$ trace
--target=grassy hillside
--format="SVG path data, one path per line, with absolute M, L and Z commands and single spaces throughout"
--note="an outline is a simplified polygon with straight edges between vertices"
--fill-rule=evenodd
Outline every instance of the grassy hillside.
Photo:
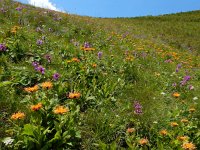
M 118 18 L 114 19 L 83 17 L 37 8 L 8 0 L 0 0 L 0 7 L 0 112 L 0 149 L 7 149 L 87 149 L 168 149 L 200 149 L 200 111 L 200 92 L 200 75 L 199 71 L 200 63 L 199 27 L 200 11 L 153 17 L 129 18 Z

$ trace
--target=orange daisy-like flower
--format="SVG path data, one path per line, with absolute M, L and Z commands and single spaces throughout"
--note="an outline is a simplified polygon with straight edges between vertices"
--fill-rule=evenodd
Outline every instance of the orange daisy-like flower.
M 168 135 L 166 134 L 168 133 L 167 130 L 163 129 L 165 130 L 161 130 L 160 133 L 162 136 Z
M 181 122 L 183 123 L 187 123 L 190 122 L 186 119 L 181 119 Z
M 97 67 L 97 64 L 92 64 L 92 67 L 95 68 Z
M 190 108 L 189 111 L 191 113 L 195 112 L 196 109 L 194 108 Z
M 37 103 L 39 104 L 33 105 L 31 107 L 32 112 L 33 111 L 37 111 L 42 108 L 42 103 Z
M 178 140 L 183 142 L 188 140 L 188 137 L 186 136 L 178 136 L 177 138 Z
M 174 94 L 173 92 L 173 97 L 177 98 L 180 97 L 180 94 L 176 92 Z
M 139 144 L 142 145 L 147 145 L 149 141 L 145 138 L 143 138 L 139 140 Z
M 70 61 L 75 62 L 79 62 L 81 61 L 77 58 L 72 58 L 72 60 Z
M 175 122 L 171 122 L 171 126 L 173 127 L 177 127 L 178 125 L 179 124 Z
M 24 88 L 25 91 L 28 92 L 34 92 L 38 91 L 39 87 L 38 85 L 34 85 L 36 86 Z
M 15 120 L 22 119 L 26 116 L 24 115 L 26 114 L 19 112 L 12 114 L 11 119 Z
M 135 132 L 135 128 L 128 128 L 126 132 L 128 133 L 132 133 Z
M 54 113 L 57 114 L 63 114 L 69 112 L 69 108 L 62 106 L 58 106 L 54 109 Z
M 81 94 L 79 92 L 75 92 L 73 93 L 69 93 L 69 96 L 67 96 L 71 99 L 76 99 L 80 98 Z
M 43 82 L 41 85 L 43 89 L 51 89 L 53 86 L 51 82 Z
M 188 150 L 195 150 L 196 148 L 196 146 L 191 142 L 189 143 L 184 143 L 182 146 L 183 149 Z

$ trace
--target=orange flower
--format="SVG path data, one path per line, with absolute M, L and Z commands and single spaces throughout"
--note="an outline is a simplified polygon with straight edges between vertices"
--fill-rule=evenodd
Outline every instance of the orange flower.
M 188 140 L 188 137 L 186 136 L 178 136 L 177 138 L 178 140 L 183 142 Z
M 173 97 L 177 98 L 180 97 L 180 94 L 176 92 L 174 94 L 173 92 Z
M 94 51 L 96 49 L 94 48 L 82 48 L 82 50 L 87 51 Z
M 54 109 L 54 113 L 57 114 L 63 114 L 69 112 L 69 108 L 62 106 L 58 106 Z
M 95 68 L 97 67 L 97 64 L 93 63 L 95 64 L 92 64 L 92 67 Z
M 139 144 L 141 145 L 144 145 L 148 144 L 148 140 L 144 138 L 143 138 L 139 140 Z
M 69 93 L 69 96 L 67 96 L 71 99 L 76 99 L 80 98 L 81 94 L 77 92 L 73 92 L 75 93 Z
M 135 128 L 128 128 L 126 132 L 128 133 L 132 133 L 135 132 Z
M 43 89 L 49 89 L 53 87 L 52 83 L 50 82 L 43 82 L 41 85 Z
M 183 123 L 187 123 L 190 122 L 186 119 L 181 119 L 181 122 Z
M 160 133 L 160 134 L 164 136 L 167 135 L 168 131 L 167 133 L 167 130 L 163 129 L 165 130 L 161 130 Z
M 178 125 L 179 124 L 175 122 L 171 122 L 171 126 L 173 127 L 177 127 Z
M 33 111 L 37 111 L 42 108 L 42 103 L 37 103 L 39 104 L 33 105 L 31 107 L 32 112 Z
M 75 62 L 79 62 L 81 61 L 77 58 L 72 58 L 72 60 L 70 61 Z
M 24 88 L 25 91 L 28 92 L 35 92 L 39 89 L 38 85 L 34 85 L 36 86 Z
M 184 143 L 182 146 L 183 149 L 188 150 L 195 150 L 196 149 L 195 145 L 191 142 L 190 143 L 188 142 L 189 143 Z
M 26 114 L 19 112 L 12 114 L 11 119 L 15 120 L 22 119 L 26 116 L 24 115 Z
M 193 108 L 190 108 L 189 111 L 191 113 L 192 113 L 197 109 Z

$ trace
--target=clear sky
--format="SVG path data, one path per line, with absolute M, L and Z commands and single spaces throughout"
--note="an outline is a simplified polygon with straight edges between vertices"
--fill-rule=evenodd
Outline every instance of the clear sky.
M 194 10 L 200 10 L 200 0 L 16 0 L 25 3 L 33 4 L 37 6 L 43 7 L 47 7 L 51 9 L 65 11 L 69 13 L 75 14 L 82 15 L 97 17 L 134 17 L 139 16 L 154 15 L 158 15 L 172 13 L 189 11 Z

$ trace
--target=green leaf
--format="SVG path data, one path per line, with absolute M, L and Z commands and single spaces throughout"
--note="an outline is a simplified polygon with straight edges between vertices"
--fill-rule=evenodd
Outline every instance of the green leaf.
M 13 83 L 9 81 L 5 81 L 0 83 L 0 87 L 6 86 L 11 84 Z
M 34 132 L 35 126 L 34 126 L 30 124 L 26 124 L 25 126 L 24 124 L 24 131 L 22 133 L 23 135 L 34 136 Z

